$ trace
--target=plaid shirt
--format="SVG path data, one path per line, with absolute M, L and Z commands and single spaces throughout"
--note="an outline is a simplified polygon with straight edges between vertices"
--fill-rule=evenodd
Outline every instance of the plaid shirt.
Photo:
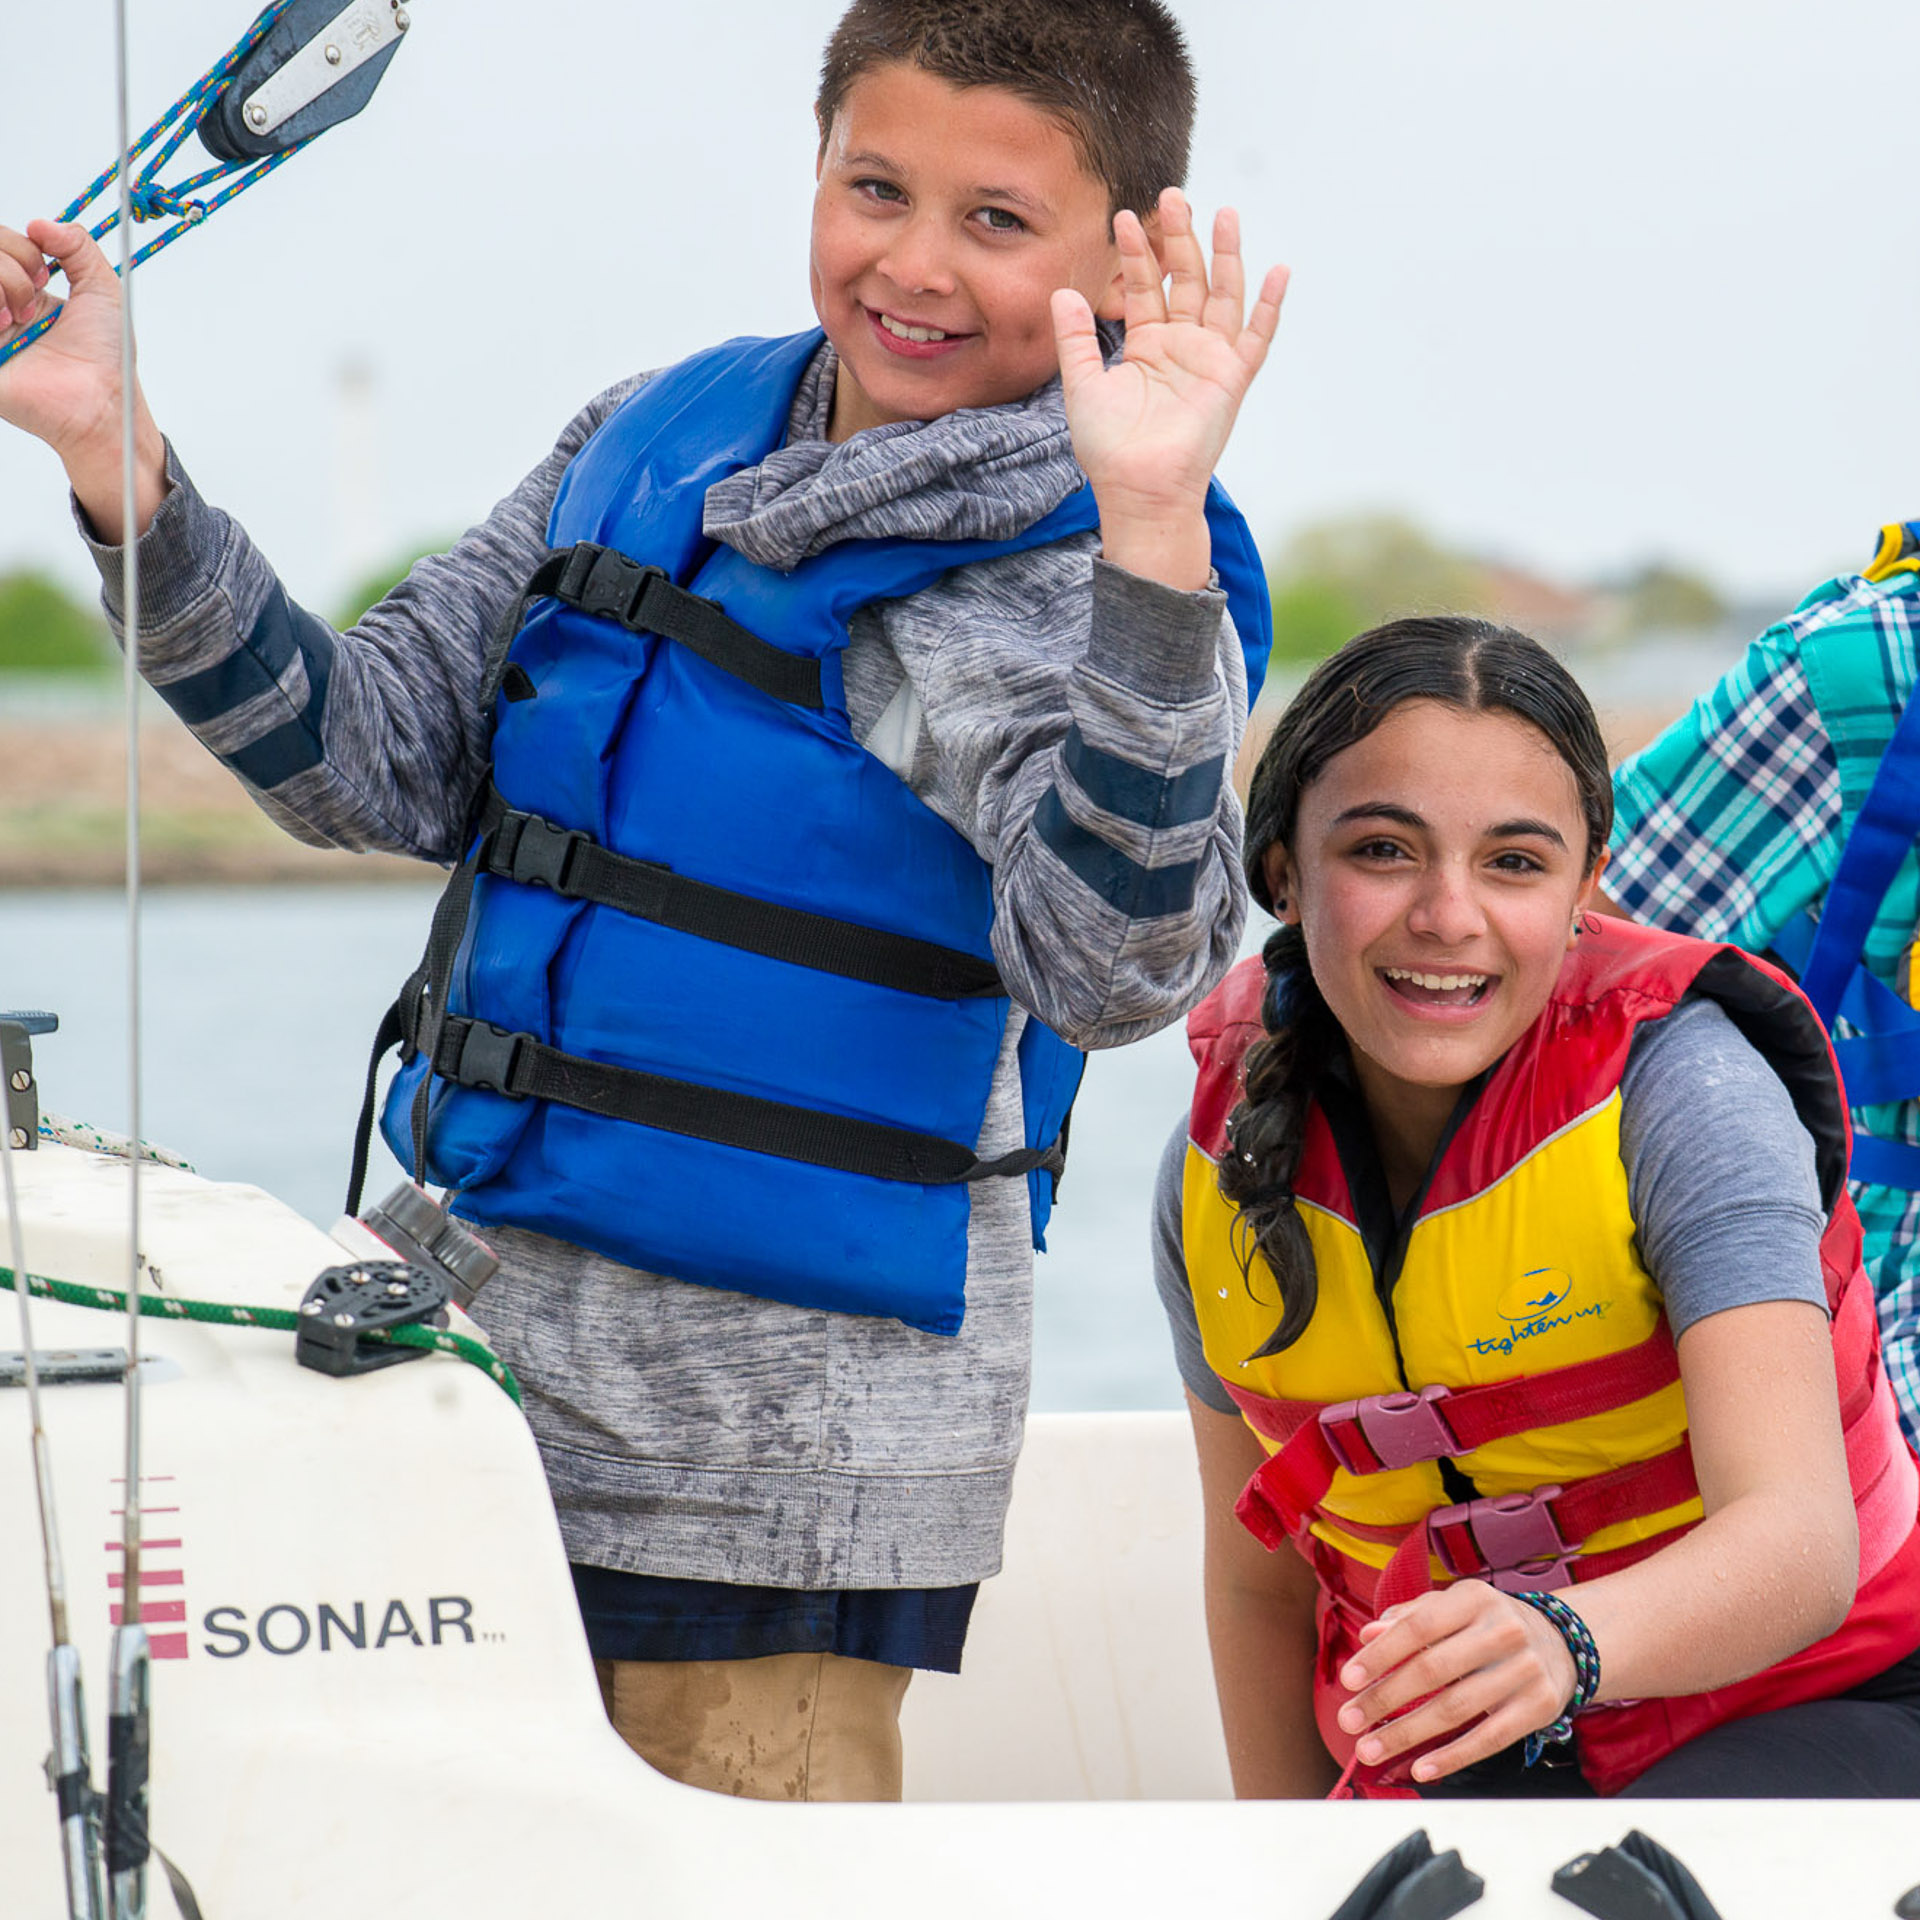
M 1876 582 L 1857 576 L 1829 582 L 1753 643 L 1741 662 L 1650 746 L 1620 766 L 1615 777 L 1616 817 L 1606 888 L 1628 914 L 1654 925 L 1762 951 L 1794 916 L 1819 904 L 1843 851 L 1846 830 L 1916 681 L 1916 643 L 1920 641 L 1920 578 L 1908 567 Z M 1920 1194 L 1853 1183 L 1879 1308 L 1885 1361 L 1908 1435 L 1920 1444 Z M 1920 861 L 1909 856 L 1877 915 L 1864 956 L 1870 971 L 1904 993 L 1920 908 Z M 1854 649 L 1847 681 L 1861 693 L 1824 711 L 1816 702 L 1807 661 L 1833 649 Z M 1920 1142 L 1920 1099 L 1855 1111 L 1855 1125 L 1884 1138 Z

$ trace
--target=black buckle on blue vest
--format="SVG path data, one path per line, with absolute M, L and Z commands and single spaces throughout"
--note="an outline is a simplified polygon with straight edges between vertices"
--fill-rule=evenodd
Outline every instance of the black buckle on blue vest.
M 662 568 L 639 564 L 617 550 L 582 541 L 569 552 L 556 588 L 557 595 L 587 615 L 606 618 L 629 628 L 638 622 L 640 605 L 651 582 L 668 580 Z
M 534 1036 L 513 1033 L 496 1025 L 449 1015 L 443 1024 L 435 1050 L 433 1072 L 457 1084 L 519 1100 L 526 1095 L 513 1089 L 513 1072 L 521 1042 Z
M 591 836 L 579 830 L 562 829 L 534 814 L 510 814 L 499 829 L 504 864 L 496 860 L 491 869 L 518 883 L 545 887 L 558 893 L 565 892 L 575 856 L 581 847 L 593 844 Z

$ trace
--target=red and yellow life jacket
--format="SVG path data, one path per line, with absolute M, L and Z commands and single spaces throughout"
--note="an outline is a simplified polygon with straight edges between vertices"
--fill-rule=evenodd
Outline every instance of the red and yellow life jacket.
M 1318 1303 L 1303 1336 L 1281 1354 L 1253 1358 L 1280 1319 L 1277 1288 L 1259 1255 L 1243 1275 L 1216 1169 L 1268 984 L 1259 959 L 1242 962 L 1188 1020 L 1198 1066 L 1182 1207 L 1187 1269 L 1207 1358 L 1269 1455 L 1241 1498 L 1239 1516 L 1270 1548 L 1292 1540 L 1322 1580 L 1316 1710 L 1329 1749 L 1344 1762 L 1354 1744 L 1333 1719 L 1346 1696 L 1335 1680 L 1367 1619 L 1439 1582 L 1478 1577 L 1510 1590 L 1550 1588 L 1615 1571 L 1659 1550 L 1701 1519 L 1678 1364 L 1657 1284 L 1638 1259 L 1619 1144 L 1622 1076 L 1635 1032 L 1695 991 L 1718 1000 L 1783 1080 L 1814 1140 L 1829 1219 L 1821 1245 L 1849 1470 L 1859 1516 L 1861 1572 L 1854 1606 L 1837 1632 L 1746 1681 L 1710 1693 L 1593 1708 L 1575 1723 L 1582 1771 L 1600 1792 L 1616 1791 L 1670 1750 L 1731 1717 L 1842 1693 L 1920 1644 L 1920 1480 L 1881 1367 L 1872 1292 L 1860 1269 L 1860 1228 L 1844 1186 L 1849 1131 L 1825 1032 L 1787 978 L 1737 949 L 1608 921 L 1577 944 L 1542 1015 L 1501 1060 L 1438 1154 L 1404 1232 L 1394 1218 L 1356 1091 L 1328 1085 L 1309 1109 L 1294 1196 L 1317 1261 Z

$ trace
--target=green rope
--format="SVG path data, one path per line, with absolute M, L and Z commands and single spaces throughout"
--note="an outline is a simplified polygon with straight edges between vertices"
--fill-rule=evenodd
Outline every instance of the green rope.
M 141 1316 L 280 1332 L 298 1332 L 301 1315 L 285 1309 L 235 1306 L 143 1293 L 140 1303 Z M 365 1331 L 360 1337 L 366 1340 L 447 1354 L 480 1368 L 519 1406 L 521 1393 L 512 1372 L 482 1343 L 462 1335 L 418 1325 Z M 30 1298 L 47 1298 L 64 1305 L 125 1313 L 129 1304 L 125 1292 L 106 1287 L 71 1283 L 29 1273 L 26 1280 Z M 17 1271 L 0 1265 L 0 1290 L 14 1291 L 20 1277 Z

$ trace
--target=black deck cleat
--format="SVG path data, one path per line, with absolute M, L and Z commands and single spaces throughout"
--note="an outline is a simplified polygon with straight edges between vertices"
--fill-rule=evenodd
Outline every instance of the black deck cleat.
M 1599 1920 L 1721 1920 L 1720 1914 L 1680 1859 L 1638 1830 L 1629 1832 L 1617 1848 L 1580 1856 L 1557 1869 L 1551 1883 L 1553 1891 Z
M 1426 1829 L 1418 1829 L 1375 1863 L 1329 1920 L 1449 1920 L 1479 1899 L 1484 1891 L 1484 1880 L 1466 1868 L 1457 1850 L 1435 1856 Z
M 327 1269 L 311 1284 L 302 1300 L 296 1346 L 297 1363 L 335 1377 L 350 1377 L 418 1357 L 425 1349 L 370 1339 L 365 1336 L 413 1325 L 447 1326 L 448 1283 L 401 1262 L 367 1262 Z

